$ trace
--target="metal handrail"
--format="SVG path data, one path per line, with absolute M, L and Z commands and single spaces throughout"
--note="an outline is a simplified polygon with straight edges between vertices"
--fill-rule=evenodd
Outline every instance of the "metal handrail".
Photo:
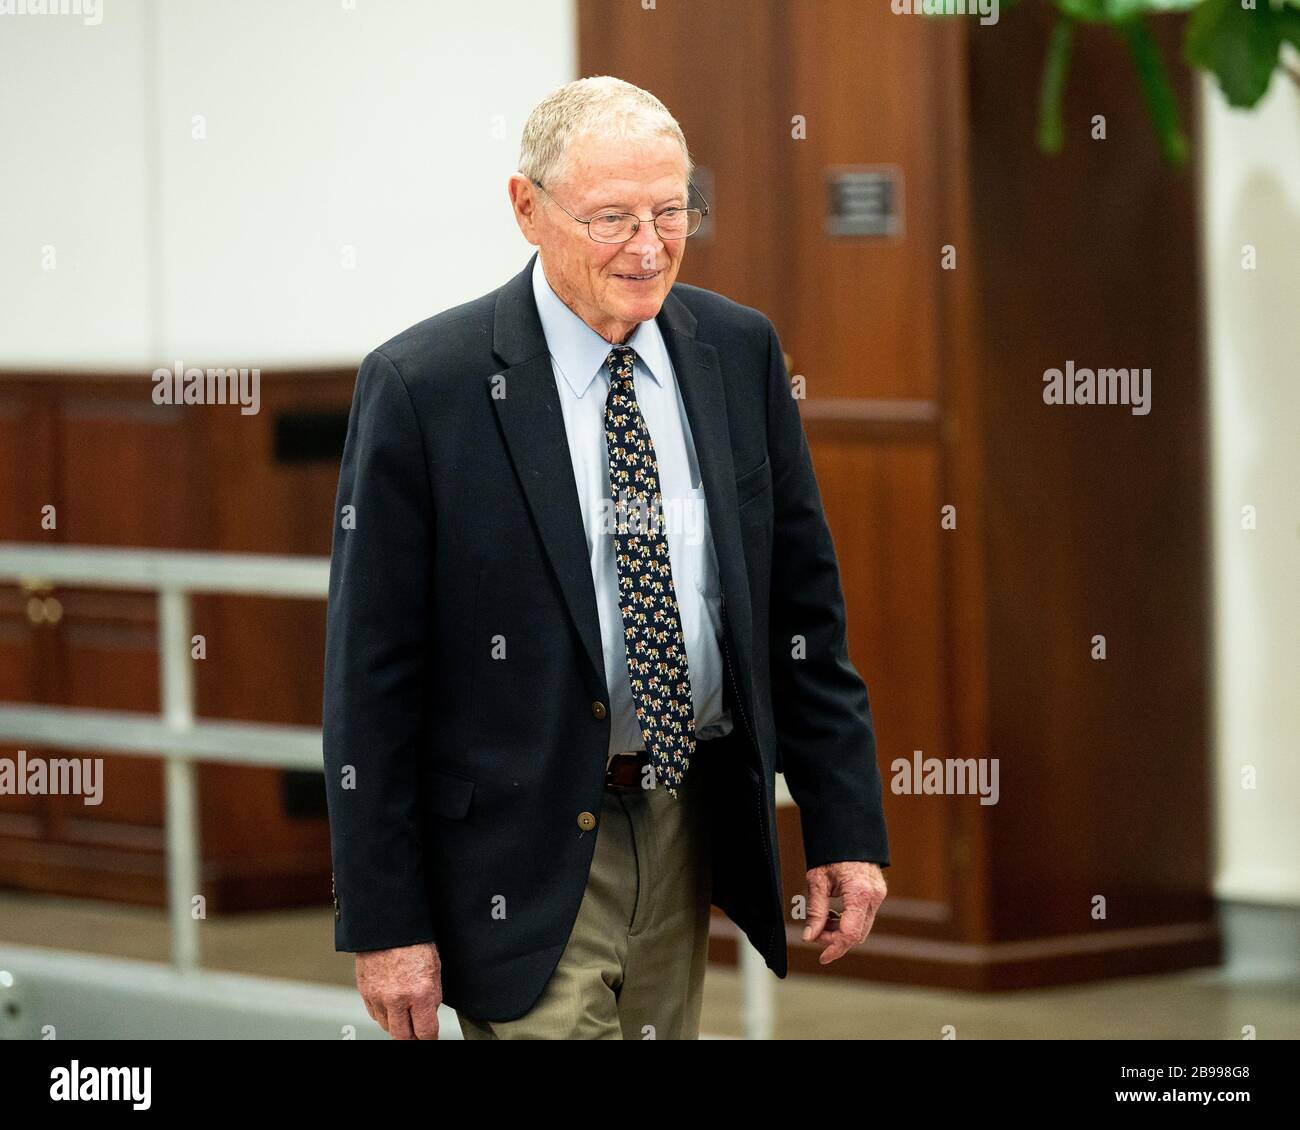
M 59 583 L 95 588 L 156 591 L 172 588 L 193 593 L 216 593 L 324 599 L 328 593 L 329 563 L 328 557 L 70 546 L 49 546 L 0 542 L 0 579 L 32 584 Z
M 161 717 L 133 713 L 0 703 L 0 739 L 160 757 L 164 760 L 165 806 L 164 814 L 172 965 L 179 971 L 194 971 L 199 965 L 198 920 L 191 915 L 185 893 L 201 890 L 196 761 L 222 761 L 290 768 L 322 768 L 320 729 L 194 719 L 194 671 L 190 662 L 191 594 L 199 592 L 323 599 L 328 593 L 329 561 L 325 558 L 0 543 L 0 582 L 15 581 L 30 591 L 59 585 L 157 592 Z

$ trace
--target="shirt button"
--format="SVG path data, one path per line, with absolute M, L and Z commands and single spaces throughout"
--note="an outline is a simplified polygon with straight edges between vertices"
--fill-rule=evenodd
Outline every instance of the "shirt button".
M 596 818 L 591 812 L 583 811 L 578 815 L 577 820 L 578 826 L 584 831 L 589 831 L 595 828 L 596 824 Z
M 603 702 L 596 701 L 591 704 L 592 713 L 596 719 L 603 720 L 607 714 L 607 710 Z

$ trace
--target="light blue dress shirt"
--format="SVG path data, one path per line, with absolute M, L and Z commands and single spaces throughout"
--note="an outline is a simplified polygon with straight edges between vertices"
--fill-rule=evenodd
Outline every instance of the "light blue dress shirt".
M 673 578 L 686 650 L 698 740 L 714 739 L 730 732 L 734 721 L 723 705 L 720 589 L 719 574 L 696 452 L 672 364 L 656 320 L 641 321 L 624 344 L 635 351 L 633 383 L 638 404 L 654 444 Z M 635 716 L 620 607 L 604 415 L 610 384 L 606 359 L 613 346 L 587 325 L 552 290 L 538 254 L 532 278 L 535 299 L 552 361 L 584 524 L 599 617 L 611 721 L 609 755 L 646 748 Z

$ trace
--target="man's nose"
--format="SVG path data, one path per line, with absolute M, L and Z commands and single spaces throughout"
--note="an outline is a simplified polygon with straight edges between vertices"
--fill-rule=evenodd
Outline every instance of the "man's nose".
M 665 243 L 659 235 L 652 221 L 642 221 L 639 225 L 638 230 L 628 242 L 629 249 L 635 253 L 640 260 L 644 261 L 647 255 L 651 255 L 657 264 L 659 251 L 664 248 Z

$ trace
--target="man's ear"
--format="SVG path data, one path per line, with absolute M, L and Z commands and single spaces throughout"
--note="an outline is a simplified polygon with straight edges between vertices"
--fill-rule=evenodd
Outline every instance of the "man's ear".
M 517 223 L 526 240 L 534 246 L 540 244 L 540 234 L 538 230 L 538 216 L 541 204 L 540 197 L 529 180 L 520 174 L 513 174 L 508 181 L 508 193 Z

